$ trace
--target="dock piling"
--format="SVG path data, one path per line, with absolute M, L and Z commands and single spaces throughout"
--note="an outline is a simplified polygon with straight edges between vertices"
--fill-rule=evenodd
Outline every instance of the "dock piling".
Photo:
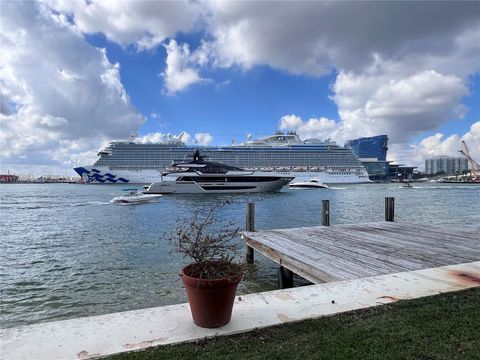
M 254 230 L 255 208 L 255 204 L 250 202 L 249 201 L 246 205 L 246 231 L 256 231 Z M 249 264 L 253 264 L 254 260 L 254 249 L 251 247 L 247 245 L 246 248 L 246 262 Z
M 392 222 L 394 221 L 394 202 L 395 198 L 393 197 L 385 197 L 385 221 Z
M 293 288 L 293 272 L 290 270 L 282 266 L 280 266 L 278 270 L 278 288 L 280 289 Z
M 329 204 L 329 200 L 322 200 L 322 225 L 325 226 L 330 226 L 330 219 Z

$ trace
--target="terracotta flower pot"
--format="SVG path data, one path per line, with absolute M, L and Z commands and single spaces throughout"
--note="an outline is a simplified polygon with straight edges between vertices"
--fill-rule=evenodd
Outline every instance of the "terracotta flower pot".
M 209 280 L 196 278 L 186 275 L 190 273 L 188 270 L 195 264 L 192 264 L 182 269 L 180 274 L 186 290 L 190 306 L 193 320 L 196 325 L 206 328 L 214 328 L 224 326 L 230 321 L 232 312 L 233 305 L 237 287 L 242 277 L 242 272 L 233 278 Z

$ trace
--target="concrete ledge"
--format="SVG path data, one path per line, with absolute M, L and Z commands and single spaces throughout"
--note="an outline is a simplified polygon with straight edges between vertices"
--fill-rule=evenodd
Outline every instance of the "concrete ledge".
M 39 324 L 1 330 L 1 359 L 34 359 L 38 360 L 69 359 L 88 359 L 122 352 L 142 349 L 153 346 L 189 341 L 220 335 L 228 335 L 247 331 L 257 328 L 322 316 L 389 303 L 402 299 L 411 299 L 480 286 L 480 261 L 471 263 L 357 279 L 247 295 L 237 296 L 231 323 L 219 329 L 203 329 L 193 325 L 188 304 L 184 304 L 146 309 Z

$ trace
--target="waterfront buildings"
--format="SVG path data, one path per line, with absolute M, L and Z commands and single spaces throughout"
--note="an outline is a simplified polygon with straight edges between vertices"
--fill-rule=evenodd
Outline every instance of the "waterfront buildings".
M 402 164 L 392 164 L 392 162 L 386 160 L 388 148 L 388 135 L 377 135 L 379 136 L 367 137 L 346 141 L 348 142 L 344 145 L 351 149 L 354 154 L 358 157 L 360 161 L 365 167 L 371 180 L 375 180 L 384 181 L 390 179 L 409 179 L 413 177 L 413 172 L 416 167 L 412 166 L 406 166 Z
M 377 135 L 379 136 L 367 137 L 346 141 L 348 142 L 344 145 L 351 149 L 354 154 L 358 157 L 360 161 L 365 167 L 371 180 L 384 180 L 388 178 L 390 172 L 389 163 L 386 159 L 388 148 L 388 135 Z
M 389 170 L 388 177 L 391 179 L 407 180 L 413 178 L 414 170 L 417 168 L 414 166 L 408 166 L 401 164 L 395 164 L 389 163 Z
M 361 159 L 364 158 L 374 158 L 379 161 L 386 161 L 386 159 L 388 148 L 388 135 L 377 135 L 379 136 L 367 137 L 347 141 L 346 145 L 351 149 L 353 153 Z
M 0 183 L 12 183 L 17 182 L 18 178 L 18 176 L 14 175 L 7 174 L 7 175 L 2 174 L 1 176 L 0 174 Z
M 462 157 L 434 156 L 436 157 L 429 158 L 425 160 L 425 173 L 428 175 L 442 174 L 443 175 L 456 175 L 468 170 L 468 161 L 466 158 Z

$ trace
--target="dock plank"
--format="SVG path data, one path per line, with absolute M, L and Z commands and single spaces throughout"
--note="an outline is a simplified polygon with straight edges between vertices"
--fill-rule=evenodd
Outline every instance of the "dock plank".
M 480 234 L 459 230 L 420 224 L 396 222 L 373 222 L 361 224 L 305 227 L 301 228 L 265 230 L 254 232 L 244 232 L 242 236 L 246 244 L 283 266 L 316 283 L 343 280 L 350 280 L 362 277 L 375 276 L 405 271 L 410 271 L 466 263 L 480 260 Z

